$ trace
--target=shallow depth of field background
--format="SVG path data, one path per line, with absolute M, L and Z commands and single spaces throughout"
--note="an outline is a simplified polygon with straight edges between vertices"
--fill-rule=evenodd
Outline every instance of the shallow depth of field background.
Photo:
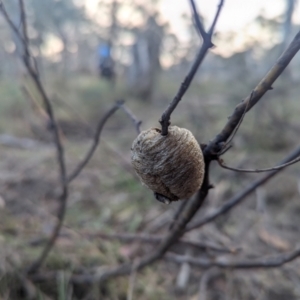
M 185 0 L 128 1 L 40 0 L 25 0 L 29 35 L 32 52 L 36 58 L 44 85 L 53 103 L 64 143 L 68 170 L 72 171 L 90 145 L 97 122 L 118 99 L 124 99 L 128 108 L 142 121 L 142 129 L 160 125 L 158 121 L 164 109 L 172 99 L 189 69 L 201 43 L 193 24 L 188 4 Z M 163 234 L 178 204 L 164 205 L 155 200 L 152 193 L 140 184 L 130 164 L 130 146 L 137 133 L 131 121 L 121 110 L 110 118 L 103 131 L 99 147 L 91 161 L 78 178 L 71 184 L 65 224 L 54 248 L 43 267 L 45 271 L 60 270 L 57 280 L 39 286 L 42 292 L 53 299 L 128 299 L 129 277 L 113 279 L 99 289 L 95 287 L 71 289 L 68 280 L 69 273 L 75 270 L 87 270 L 107 265 L 115 265 L 151 251 L 153 244 L 127 243 L 101 238 L 101 233 L 144 233 Z M 19 41 L 0 16 L 0 291 L 1 299 L 25 299 L 16 290 L 18 283 L 13 271 L 27 265 L 38 256 L 56 221 L 59 191 L 57 166 L 51 131 L 39 95 L 21 63 Z M 220 131 L 237 104 L 246 97 L 274 63 L 299 29 L 299 5 L 296 1 L 265 1 L 263 6 L 257 0 L 241 6 L 240 1 L 227 0 L 214 39 L 216 47 L 207 56 L 189 90 L 172 116 L 172 124 L 188 128 L 202 144 L 209 141 Z M 189 233 L 188 237 L 235 249 L 237 257 L 259 257 L 293 250 L 299 242 L 300 224 L 300 165 L 296 164 L 284 171 L 258 190 L 234 210 L 202 228 Z M 237 299 L 300 299 L 300 266 L 297 260 L 280 268 L 261 270 L 202 270 L 191 268 L 187 282 L 182 288 L 177 283 L 180 266 L 162 261 L 150 266 L 135 276 L 133 299 Z M 264 168 L 274 166 L 299 144 L 300 128 L 300 54 L 297 54 L 287 69 L 275 83 L 272 90 L 247 114 L 230 150 L 223 158 L 228 165 L 243 168 Z M 245 174 L 224 170 L 215 164 L 212 168 L 212 183 L 215 185 L 198 217 L 227 200 L 263 174 Z M 111 57 L 114 61 L 115 81 L 99 76 L 98 46 L 111 42 Z M 206 25 L 210 24 L 218 1 L 197 1 Z M 18 1 L 7 0 L 5 4 L 14 22 L 19 23 Z M 293 2 L 295 7 L 291 20 L 287 16 Z M 205 298 L 200 292 L 207 277 Z M 187 250 L 178 248 L 177 253 L 185 254 Z

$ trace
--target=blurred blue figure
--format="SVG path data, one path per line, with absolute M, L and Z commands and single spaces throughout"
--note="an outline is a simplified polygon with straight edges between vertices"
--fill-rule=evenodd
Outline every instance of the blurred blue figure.
M 98 47 L 97 51 L 99 63 L 99 74 L 100 76 L 105 78 L 108 80 L 114 80 L 115 75 L 114 68 L 114 62 L 111 55 L 111 47 L 110 43 L 103 43 L 98 46 Z

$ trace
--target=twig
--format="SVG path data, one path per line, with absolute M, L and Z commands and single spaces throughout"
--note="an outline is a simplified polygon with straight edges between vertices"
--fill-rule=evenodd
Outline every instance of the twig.
M 231 117 L 222 130 L 203 150 L 204 157 L 207 161 L 218 160 L 218 156 L 227 141 L 235 130 L 236 127 L 240 125 L 240 120 L 245 115 L 245 111 L 248 112 L 261 98 L 268 90 L 272 89 L 272 85 L 284 70 L 291 60 L 300 49 L 300 31 L 299 31 L 287 49 L 280 57 L 275 64 L 263 79 L 259 83 L 256 87 L 246 99 L 236 107 Z M 213 220 L 219 215 L 228 211 L 254 190 L 258 186 L 262 184 L 277 173 L 280 170 L 275 170 L 261 179 L 256 181 L 246 189 L 214 212 L 205 217 L 194 224 L 189 225 L 186 230 L 188 231 L 201 226 Z M 281 164 L 288 162 L 293 159 L 297 158 L 300 154 L 295 150 L 298 154 L 290 158 L 286 161 L 283 161 Z
M 136 117 L 130 110 L 126 105 L 123 104 L 120 106 L 121 108 L 127 115 L 132 121 L 138 134 L 141 132 L 140 127 L 142 123 L 142 121 L 137 119 Z
M 74 107 L 65 101 L 60 97 L 57 94 L 53 99 L 54 103 L 56 103 L 60 105 L 64 108 L 66 112 L 70 113 L 71 112 L 76 118 L 78 120 L 87 127 L 89 136 L 90 135 L 95 136 L 95 130 L 90 123 L 87 122 L 77 111 Z M 122 154 L 113 147 L 104 139 L 102 139 L 104 146 L 109 149 L 109 154 L 113 156 L 119 161 L 121 166 L 129 173 L 135 178 L 137 178 L 135 173 L 132 168 L 131 164 L 124 158 Z
M 297 157 L 297 158 L 287 163 L 273 167 L 269 168 L 261 169 L 243 169 L 231 167 L 227 166 L 222 159 L 217 159 L 218 163 L 222 168 L 234 171 L 246 173 L 259 173 L 272 171 L 277 170 L 279 170 L 286 167 L 296 163 L 300 161 L 300 157 Z
M 24 39 L 22 35 L 9 16 L 6 9 L 3 4 L 2 0 L 0 0 L 0 10 L 5 19 L 9 26 L 20 40 L 23 44 L 26 44 Z
M 272 85 L 275 81 L 281 74 L 290 62 L 295 55 L 300 49 L 300 31 L 299 31 L 289 46 L 285 51 L 279 58 L 275 64 L 262 80 L 258 84 L 248 97 L 241 103 L 237 105 L 232 115 L 222 130 L 207 146 L 204 150 L 204 155 L 210 155 L 212 156 L 220 151 L 222 144 L 226 142 L 231 135 L 234 130 L 239 123 L 245 111 L 248 112 L 262 97 L 268 90 L 272 89 Z
M 190 2 L 192 9 L 195 22 L 196 26 L 197 29 L 199 33 L 203 39 L 204 40 L 206 38 L 207 34 L 205 31 L 204 27 L 202 23 L 198 12 L 197 7 L 195 4 L 194 0 L 190 0 Z
M 281 266 L 284 264 L 292 261 L 300 256 L 300 247 L 292 252 L 286 253 L 271 257 L 261 258 L 250 260 L 240 260 L 234 259 L 234 260 L 223 258 L 225 257 L 216 258 L 212 260 L 203 258 L 196 258 L 173 254 L 169 253 L 165 255 L 164 259 L 174 262 L 182 264 L 183 263 L 189 263 L 194 266 L 202 268 L 209 268 L 214 267 L 224 268 L 241 269 L 264 268 L 272 268 Z
M 24 4 L 23 0 L 19 0 L 19 4 L 20 10 L 21 19 L 23 34 L 24 43 L 27 44 L 28 44 L 29 38 L 28 40 L 27 27 L 27 22 L 26 17 Z
M 200 227 L 214 220 L 219 216 L 226 213 L 234 207 L 243 201 L 249 195 L 256 190 L 256 188 L 262 185 L 277 174 L 285 168 L 280 168 L 282 169 L 274 170 L 261 178 L 256 180 L 243 190 L 225 203 L 221 207 L 217 208 L 212 212 L 208 214 L 201 219 L 187 226 L 186 231 L 189 231 Z M 300 146 L 299 146 L 278 164 L 282 165 L 290 161 L 291 161 L 300 155 Z
M 214 32 L 215 27 L 217 22 L 222 8 L 224 3 L 224 0 L 221 0 L 219 3 L 218 8 L 216 13 L 212 24 L 208 33 L 209 36 L 212 36 Z
M 250 95 L 250 98 L 244 110 L 243 114 L 240 119 L 238 124 L 237 125 L 234 129 L 232 133 L 224 145 L 223 147 L 222 145 L 222 149 L 218 154 L 218 156 L 223 155 L 226 151 L 230 149 L 230 144 L 235 136 L 243 120 L 248 108 L 248 106 L 252 99 L 254 94 L 253 90 Z
M 13 31 L 22 43 L 23 47 L 24 55 L 23 53 L 22 59 L 24 63 L 26 68 L 28 69 L 26 65 L 30 65 L 30 68 L 34 70 L 31 64 L 31 59 L 33 60 L 35 68 L 37 64 L 35 59 L 31 54 L 29 46 L 29 41 L 27 31 L 27 26 L 25 9 L 23 0 L 19 0 L 21 26 L 22 34 L 9 16 L 6 10 L 2 1 L 3 0 L 0 0 L 0 10 L 9 26 Z M 34 69 L 37 71 L 37 68 Z
M 61 187 L 62 191 L 60 197 L 59 196 L 60 204 L 58 215 L 58 220 L 55 226 L 51 236 L 48 242 L 40 255 L 36 261 L 29 267 L 28 272 L 35 272 L 39 268 L 46 258 L 53 246 L 60 231 L 64 219 L 66 208 L 66 203 L 68 196 L 68 186 L 66 178 L 66 170 L 64 154 L 64 149 L 60 137 L 59 133 L 59 129 L 56 121 L 51 103 L 47 94 L 41 82 L 39 75 L 34 68 L 30 62 L 30 55 L 29 46 L 27 42 L 27 29 L 23 27 L 24 38 L 21 34 L 18 29 L 13 23 L 7 13 L 2 1 L 0 3 L 0 10 L 8 24 L 17 35 L 22 43 L 23 43 L 24 51 L 23 63 L 41 95 L 47 113 L 50 119 L 53 130 L 54 142 L 56 146 L 57 160 L 59 166 L 60 182 Z M 22 26 L 26 26 L 26 16 L 23 2 L 24 1 L 20 0 Z
M 168 128 L 170 124 L 170 118 L 172 113 L 175 109 L 188 89 L 199 67 L 203 61 L 208 51 L 213 45 L 211 41 L 212 36 L 214 28 L 224 1 L 221 0 L 215 17 L 212 25 L 208 33 L 203 35 L 203 43 L 199 52 L 189 72 L 185 78 L 178 91 L 174 98 L 167 108 L 163 113 L 159 122 L 160 122 L 162 129 L 161 134 L 164 136 L 168 134 Z M 198 15 L 195 15 L 196 20 L 198 17 Z
M 68 176 L 67 181 L 70 182 L 74 180 L 80 173 L 92 157 L 99 144 L 100 138 L 101 133 L 104 126 L 108 119 L 123 105 L 124 101 L 120 100 L 122 101 L 117 101 L 115 105 L 101 118 L 97 126 L 97 128 L 94 137 L 93 142 L 90 148 L 87 152 L 85 156 L 82 160 L 77 166 L 72 173 Z

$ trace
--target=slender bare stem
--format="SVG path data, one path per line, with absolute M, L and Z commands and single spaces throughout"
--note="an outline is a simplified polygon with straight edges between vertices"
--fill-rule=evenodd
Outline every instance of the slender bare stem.
M 284 164 L 283 164 L 269 168 L 261 169 L 243 169 L 231 167 L 226 165 L 222 159 L 218 159 L 218 162 L 219 164 L 222 168 L 238 172 L 247 173 L 257 173 L 268 172 L 281 169 L 294 164 L 300 161 L 300 157 L 297 157 L 297 158 L 291 161 Z
M 203 40 L 206 39 L 208 34 L 206 32 L 203 25 L 199 15 L 197 7 L 194 1 L 195 0 L 190 0 L 190 2 L 192 9 L 195 22 L 196 26 L 197 29 L 199 33 L 203 39 Z
M 0 10 L 6 21 L 9 26 L 17 36 L 24 45 L 24 43 L 26 44 L 24 39 L 22 35 L 17 27 L 13 22 L 9 16 L 5 7 L 2 1 L 3 0 L 0 0 Z
M 212 24 L 209 30 L 208 34 L 211 36 L 213 35 L 215 27 L 221 12 L 224 2 L 224 0 L 221 0 L 219 3 L 218 8 L 216 13 Z
M 25 11 L 24 2 L 23 0 L 19 0 L 19 5 L 20 9 L 21 19 L 23 34 L 23 38 L 25 43 L 28 44 L 29 41 L 27 31 L 27 24 L 26 15 Z
M 244 112 L 240 119 L 238 124 L 237 125 L 234 129 L 230 136 L 222 148 L 222 150 L 218 153 L 218 157 L 219 156 L 223 154 L 231 147 L 230 144 L 234 138 L 238 130 L 239 129 L 242 122 L 247 111 L 249 103 L 251 102 L 251 100 L 253 97 L 254 92 L 252 91 L 250 95 L 250 99 L 246 106 L 244 110 Z
M 73 172 L 68 176 L 67 181 L 70 182 L 74 180 L 80 173 L 90 160 L 92 157 L 99 144 L 100 140 L 101 133 L 104 126 L 110 117 L 123 105 L 124 101 L 122 99 L 121 101 L 117 101 L 115 105 L 100 119 L 94 136 L 93 142 L 90 148 L 87 152 L 85 156 L 79 164 L 75 168 Z
M 23 0 L 19 0 L 23 36 L 14 24 L 8 14 L 1 0 L 0 3 L 0 10 L 8 24 L 19 38 L 23 45 L 24 51 L 23 62 L 36 87 L 40 94 L 51 123 L 53 131 L 54 141 L 56 148 L 57 160 L 59 168 L 61 190 L 61 194 L 59 198 L 60 202 L 60 206 L 58 212 L 58 220 L 54 228 L 50 238 L 42 252 L 35 262 L 29 267 L 28 272 L 36 272 L 46 258 L 53 246 L 58 236 L 63 223 L 66 209 L 66 204 L 68 196 L 68 184 L 66 178 L 66 169 L 64 153 L 64 149 L 60 137 L 58 125 L 56 121 L 52 105 L 40 79 L 39 75 L 33 66 L 30 61 L 30 53 L 27 34 L 26 15 Z
M 133 123 L 138 134 L 141 132 L 140 127 L 142 123 L 142 121 L 137 119 L 137 118 L 127 106 L 123 104 L 122 106 L 121 104 L 121 108 L 127 115 L 131 120 Z
M 240 122 L 240 120 L 244 114 L 245 109 L 247 113 L 262 97 L 266 92 L 272 89 L 272 85 L 281 74 L 288 65 L 292 59 L 300 49 L 300 31 L 299 31 L 289 46 L 279 58 L 275 64 L 265 76 L 258 84 L 248 97 L 238 105 L 236 107 L 232 115 L 224 127 L 221 131 L 207 146 L 204 151 L 204 155 L 213 155 L 218 153 L 222 147 L 222 144 L 226 142 L 229 138 L 236 127 Z
M 208 51 L 213 45 L 211 41 L 212 34 L 223 4 L 223 1 L 221 0 L 215 17 L 213 23 L 209 32 L 204 34 L 204 28 L 203 31 L 203 43 L 197 56 L 189 72 L 185 78 L 178 91 L 174 98 L 167 108 L 163 113 L 159 122 L 160 122 L 162 128 L 161 135 L 168 135 L 168 128 L 170 124 L 170 119 L 171 115 L 177 106 L 188 89 L 199 67 L 203 61 Z M 199 16 L 197 13 L 194 18 L 199 21 Z M 195 2 L 194 5 L 195 7 Z
M 260 186 L 264 184 L 269 180 L 276 175 L 281 171 L 285 169 L 283 168 L 272 171 L 261 178 L 256 180 L 247 187 L 224 204 L 218 208 L 217 208 L 212 212 L 206 215 L 201 219 L 192 223 L 187 226 L 186 231 L 188 231 L 204 226 L 204 225 L 213 221 L 218 217 L 226 213 L 243 201 L 248 196 L 253 192 Z M 300 156 L 300 146 L 299 146 L 293 151 L 278 164 L 281 165 L 291 161 Z

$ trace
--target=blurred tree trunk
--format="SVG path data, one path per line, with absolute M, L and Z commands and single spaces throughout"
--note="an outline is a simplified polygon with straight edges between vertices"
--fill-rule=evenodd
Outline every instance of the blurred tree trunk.
M 286 0 L 286 10 L 284 14 L 283 34 L 283 36 L 281 44 L 279 48 L 280 52 L 280 54 L 284 51 L 287 46 L 289 42 L 289 40 L 292 30 L 292 18 L 293 14 L 296 4 L 297 0 Z M 282 75 L 282 78 L 288 81 L 292 80 L 292 75 L 289 68 L 287 68 Z
M 13 43 L 14 43 L 15 47 L 14 55 L 18 56 L 17 57 L 16 62 L 17 69 L 17 73 L 20 73 L 24 71 L 22 63 L 20 61 L 19 57 L 23 57 L 24 53 L 24 49 L 20 40 L 16 33 L 12 30 L 10 30 Z M 11 19 L 15 25 L 19 28 L 21 21 L 20 13 L 18 7 L 18 2 L 14 1 L 11 1 L 8 6 Z
M 158 75 L 161 67 L 160 62 L 160 58 L 161 46 L 163 38 L 163 27 L 158 24 L 154 16 L 149 16 L 145 29 L 136 34 L 136 40 L 132 48 L 132 63 L 129 69 L 130 86 L 131 86 L 134 94 L 144 100 L 151 100 L 153 96 Z
M 283 32 L 282 47 L 283 48 L 285 48 L 288 42 L 289 37 L 290 37 L 292 25 L 292 17 L 296 4 L 297 0 L 286 0 L 286 8 L 284 24 L 283 28 Z M 283 50 L 285 49 L 281 49 Z

